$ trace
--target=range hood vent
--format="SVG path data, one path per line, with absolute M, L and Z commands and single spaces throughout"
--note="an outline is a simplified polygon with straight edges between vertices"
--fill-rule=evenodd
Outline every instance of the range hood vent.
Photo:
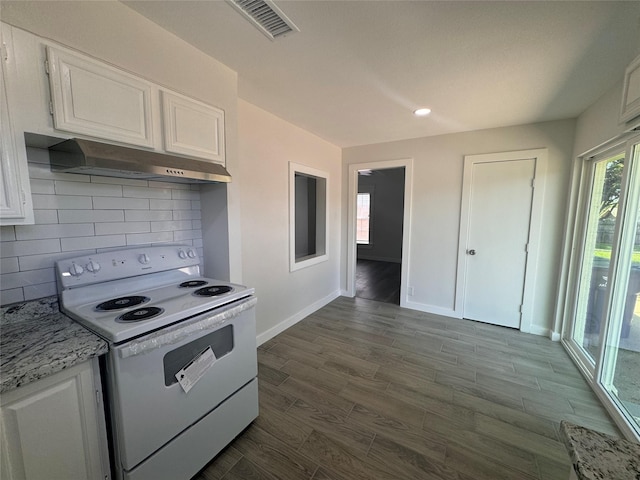
M 82 139 L 70 139 L 49 147 L 51 169 L 55 171 L 93 175 L 163 181 L 178 183 L 210 183 L 231 182 L 231 176 L 222 165 L 208 161 L 192 159 L 154 152 L 113 145 Z
M 271 40 L 299 31 L 296 25 L 270 0 L 226 0 L 230 4 L 244 16 L 257 28 Z

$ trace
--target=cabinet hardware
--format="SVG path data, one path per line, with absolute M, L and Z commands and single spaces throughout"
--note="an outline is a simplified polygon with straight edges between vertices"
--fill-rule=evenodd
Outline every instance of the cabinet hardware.
M 0 48 L 3 61 L 7 62 L 8 60 L 8 49 L 6 43 L 7 42 L 2 42 L 2 44 Z
M 48 76 L 50 73 L 49 62 L 47 58 L 44 62 L 45 68 L 45 72 Z

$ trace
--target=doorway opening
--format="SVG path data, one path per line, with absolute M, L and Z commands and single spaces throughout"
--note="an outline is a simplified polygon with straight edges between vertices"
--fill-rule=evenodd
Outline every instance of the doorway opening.
M 347 292 L 350 296 L 399 305 L 403 304 L 403 288 L 407 274 L 407 252 L 406 243 L 409 217 L 408 208 L 411 168 L 411 160 L 393 161 L 350 165 L 349 203 L 349 242 L 347 272 Z
M 400 305 L 400 297 L 402 248 L 404 201 L 405 167 L 386 169 L 374 170 L 366 169 L 358 172 L 358 186 L 356 218 L 357 222 L 356 231 L 356 297 Z

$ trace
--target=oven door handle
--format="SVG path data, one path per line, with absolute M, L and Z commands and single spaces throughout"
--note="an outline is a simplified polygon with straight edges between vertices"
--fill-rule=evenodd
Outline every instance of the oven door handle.
M 182 323 L 163 329 L 144 337 L 139 340 L 134 340 L 121 347 L 117 347 L 118 353 L 121 358 L 126 358 L 143 354 L 161 347 L 177 343 L 195 333 L 210 330 L 217 330 L 244 311 L 254 307 L 257 302 L 257 298 L 252 296 L 240 303 L 234 303 L 229 307 L 216 310 L 215 313 L 209 313 L 202 317 L 189 320 L 187 324 Z

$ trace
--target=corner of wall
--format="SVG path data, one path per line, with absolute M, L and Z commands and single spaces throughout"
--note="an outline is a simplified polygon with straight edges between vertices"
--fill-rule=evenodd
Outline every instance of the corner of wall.
M 329 295 L 317 301 L 301 310 L 264 332 L 257 335 L 257 345 L 259 346 L 266 342 L 277 335 L 315 312 L 340 296 L 342 292 L 340 290 L 336 290 Z

